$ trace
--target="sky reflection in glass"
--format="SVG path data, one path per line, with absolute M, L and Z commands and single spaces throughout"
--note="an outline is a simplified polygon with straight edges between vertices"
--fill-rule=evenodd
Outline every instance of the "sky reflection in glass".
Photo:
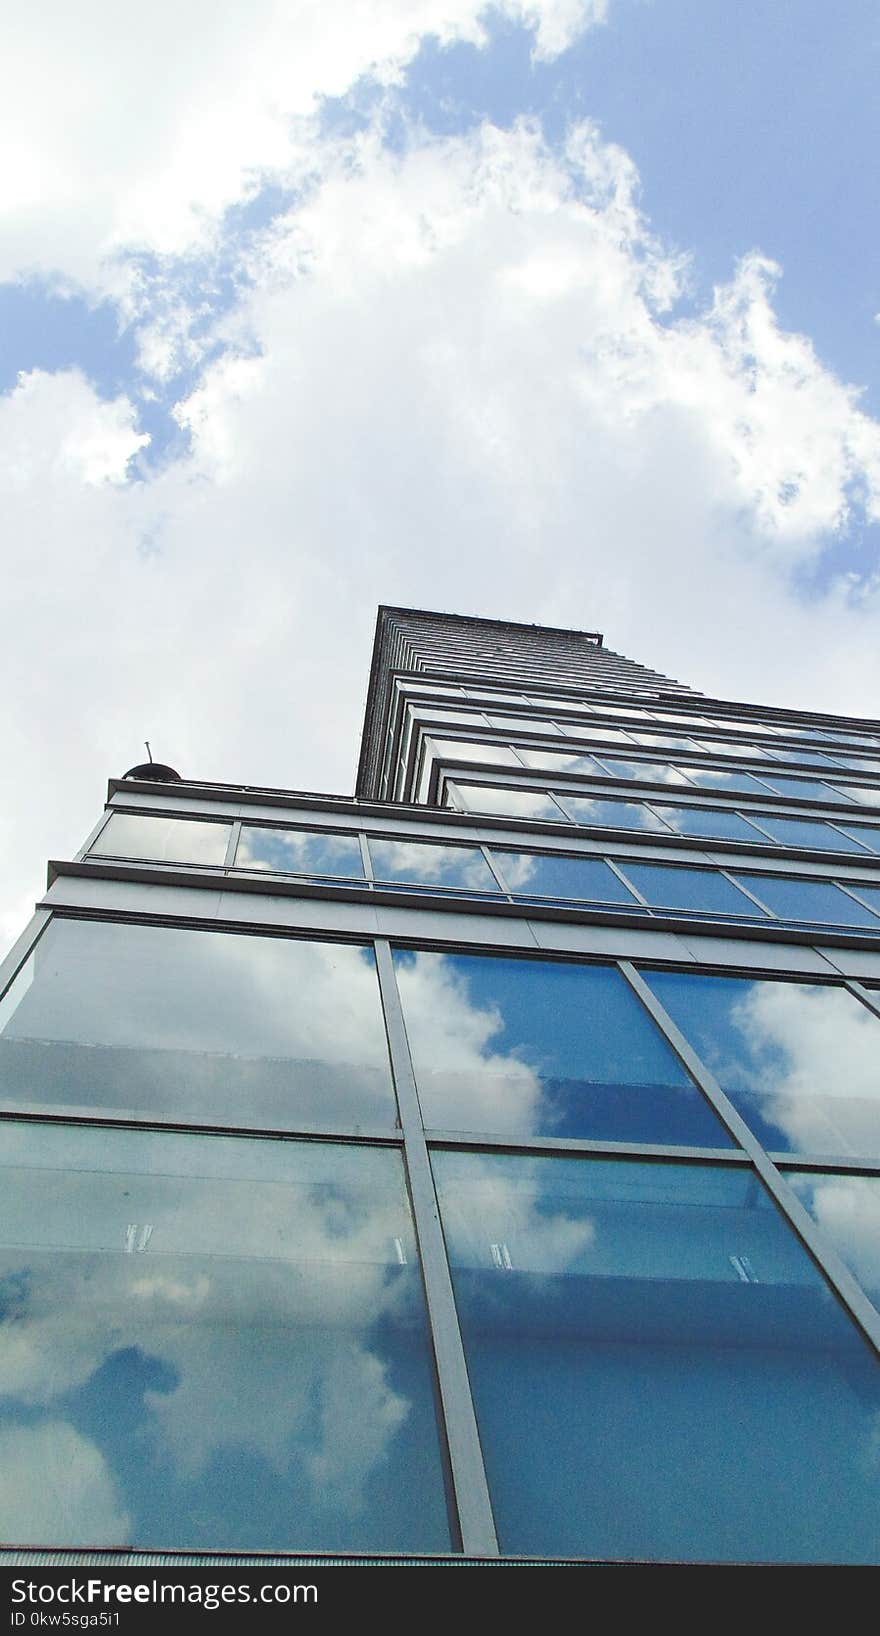
M 368 842 L 375 878 L 381 881 L 422 883 L 428 885 L 447 886 L 483 892 L 496 892 L 500 889 L 478 847 L 462 847 L 405 840 L 376 839 L 371 837 Z
M 814 923 L 861 926 L 880 931 L 880 920 L 832 882 L 805 880 L 794 877 L 774 877 L 746 874 L 737 877 L 782 919 Z
M 399 1156 L 387 1150 L 7 1123 L 0 1128 L 0 1425 L 2 1537 L 33 1545 L 252 1549 L 441 1550 L 449 1546 L 425 1321 L 413 1233 Z
M 843 987 L 674 972 L 644 973 L 651 988 L 757 1136 L 770 1149 L 836 1156 L 880 1154 L 880 1020 Z
M 874 1562 L 880 1478 L 875 1454 L 880 1398 L 880 1372 L 873 1356 L 750 1171 L 696 1166 L 441 1152 L 432 1157 L 501 1547 L 510 1552 L 583 1555 L 610 1559 Z
M 762 911 L 717 869 L 645 865 L 622 861 L 620 866 L 626 876 L 652 906 L 727 914 L 762 917 Z
M 610 967 L 470 955 L 396 952 L 395 961 L 409 1040 L 425 1121 L 434 1128 L 464 1131 L 726 1146 L 731 1140 L 619 972 Z
M 262 1128 L 395 1122 L 395 1106 L 373 952 L 358 946 L 153 926 L 67 920 L 53 921 L 0 1004 L 0 1108 L 91 1111 Z
M 542 854 L 530 852 L 493 851 L 492 857 L 496 860 L 511 891 L 519 894 L 554 899 L 577 899 L 585 901 L 636 905 L 638 900 L 603 859 L 556 854 Z
M 231 828 L 230 824 L 205 822 L 145 814 L 141 815 L 114 813 L 90 849 L 90 855 L 111 856 L 154 861 L 193 863 L 220 866 L 224 864 Z
M 811 1172 L 785 1172 L 787 1180 L 875 1305 L 880 1309 L 880 1177 Z
M 245 825 L 242 829 L 235 860 L 237 867 L 273 871 L 363 879 L 363 868 L 357 836 L 346 836 L 301 830 Z

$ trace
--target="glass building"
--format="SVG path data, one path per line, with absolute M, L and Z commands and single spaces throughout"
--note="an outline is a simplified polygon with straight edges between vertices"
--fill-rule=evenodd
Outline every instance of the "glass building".
M 0 1561 L 188 1552 L 356 1559 L 872 1563 L 880 1551 L 880 723 L 713 700 L 607 649 L 600 635 L 381 607 L 354 798 L 158 778 L 149 767 L 110 782 L 106 811 L 74 860 L 50 862 L 48 892 L 0 971 Z

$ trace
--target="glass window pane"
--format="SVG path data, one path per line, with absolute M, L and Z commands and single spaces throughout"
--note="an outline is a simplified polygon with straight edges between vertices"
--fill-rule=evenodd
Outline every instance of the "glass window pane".
M 650 808 L 640 802 L 629 802 L 607 798 L 579 796 L 559 794 L 560 802 L 576 823 L 648 831 L 655 833 L 666 833 L 666 827 Z
M 719 870 L 634 864 L 627 861 L 620 864 L 625 875 L 653 906 L 740 915 L 761 916 L 762 911 L 734 886 Z
M 880 786 L 862 786 L 853 784 L 837 785 L 834 793 L 851 801 L 871 807 L 880 807 Z
M 530 852 L 493 851 L 493 856 L 512 892 L 525 895 L 635 905 L 638 901 L 603 859 L 555 854 L 542 854 Z
M 836 1302 L 814 1265 L 748 1169 L 443 1152 L 433 1158 L 468 1364 L 501 1544 L 503 1551 L 659 1561 L 875 1562 L 878 1474 L 873 1454 L 880 1403 L 880 1375 L 874 1355 Z
M 370 836 L 368 843 L 376 879 L 384 881 L 405 881 L 462 888 L 477 891 L 499 891 L 498 886 L 479 848 L 451 846 L 402 840 L 377 839 Z
M 538 770 L 555 771 L 580 772 L 590 776 L 601 774 L 602 769 L 597 761 L 588 754 L 554 752 L 549 750 L 519 746 L 519 753 L 526 765 Z
M 399 1155 L 384 1149 L 6 1123 L 0 1127 L 0 1274 L 3 1290 L 0 1530 L 26 1545 L 176 1547 L 203 1549 L 445 1549 L 449 1548 L 425 1321 L 413 1234 Z
M 763 813 L 755 814 L 755 822 L 775 840 L 785 845 L 825 850 L 844 851 L 849 849 L 845 838 L 835 829 L 819 820 L 787 818 Z
M 827 1236 L 872 1301 L 880 1310 L 880 1177 L 828 1174 L 813 1172 L 786 1172 L 786 1179 Z
M 813 800 L 827 803 L 836 799 L 837 793 L 830 785 L 820 781 L 779 775 L 777 772 L 768 770 L 764 776 L 767 783 L 780 794 L 804 800 Z
M 840 828 L 844 837 L 850 837 L 854 841 L 874 852 L 880 852 L 880 827 L 852 823 L 847 820 Z M 846 849 L 846 840 L 844 839 L 837 849 L 841 850 Z
M 231 826 L 227 823 L 218 823 L 144 815 L 114 813 L 89 851 L 91 855 L 110 856 L 157 861 L 187 862 L 211 865 L 224 865 Z
M 850 889 L 873 910 L 880 916 L 880 887 L 866 885 L 861 882 L 853 882 Z
M 833 923 L 839 925 L 864 926 L 880 931 L 876 917 L 833 883 L 798 879 L 797 877 L 774 877 L 746 874 L 737 877 L 778 915 L 784 919 L 816 923 Z
M 357 946 L 175 928 L 63 919 L 52 922 L 0 1004 L 0 1108 L 13 1109 L 107 1110 L 127 1116 L 281 1128 L 394 1123 L 394 1099 L 373 952 Z
M 631 735 L 637 743 L 650 750 L 673 750 L 695 752 L 703 748 L 702 743 L 686 737 L 659 733 L 652 733 L 639 731 Z
M 454 740 L 428 739 L 426 745 L 429 754 L 446 762 L 476 762 L 480 764 L 495 764 L 507 766 L 520 766 L 520 763 L 510 747 L 497 743 Z
M 731 792 L 768 795 L 764 785 L 747 773 L 705 768 L 698 766 L 689 766 L 688 774 L 699 787 Z
M 737 813 L 701 806 L 673 807 L 655 805 L 654 809 L 671 828 L 681 835 L 713 836 L 755 842 L 758 838 L 758 834 L 752 825 Z
M 464 810 L 471 812 L 540 820 L 549 820 L 562 823 L 567 822 L 561 810 L 546 792 L 540 790 L 507 788 L 493 785 L 482 786 L 458 782 L 455 787 L 462 799 Z
M 672 972 L 645 973 L 650 986 L 760 1140 L 769 1148 L 821 1155 L 869 1155 L 880 1151 L 880 1021 L 848 991 L 839 987 Z
M 688 784 L 690 780 L 677 769 L 663 762 L 637 761 L 622 760 L 603 756 L 602 761 L 604 766 L 611 775 L 618 777 L 680 786 Z
M 399 951 L 394 957 L 424 1118 L 435 1129 L 728 1146 L 729 1137 L 618 971 L 570 963 Z
M 236 867 L 315 875 L 324 875 L 363 879 L 364 874 L 358 837 L 354 835 L 337 835 L 301 830 L 243 825 L 235 859 Z
M 553 721 L 543 717 L 523 717 L 490 715 L 489 720 L 492 727 L 502 731 L 517 732 L 546 733 L 557 734 L 559 730 Z

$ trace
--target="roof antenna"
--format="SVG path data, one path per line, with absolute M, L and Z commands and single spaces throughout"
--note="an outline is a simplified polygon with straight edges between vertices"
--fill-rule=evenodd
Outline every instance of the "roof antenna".
M 145 741 L 145 746 L 148 752 L 148 756 L 150 764 L 154 763 L 153 762 L 153 758 L 149 741 Z

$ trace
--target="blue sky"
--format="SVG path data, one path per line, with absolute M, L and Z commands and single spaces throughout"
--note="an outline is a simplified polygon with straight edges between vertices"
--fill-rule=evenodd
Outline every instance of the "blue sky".
M 23 794 L 6 821 L 8 931 L 35 897 L 46 855 L 72 851 L 94 820 L 106 775 L 137 759 L 143 739 L 194 775 L 350 790 L 375 603 L 395 600 L 604 629 L 610 645 L 717 694 L 863 713 L 880 679 L 880 345 L 876 191 L 880 17 L 867 0 L 842 0 L 833 13 L 808 0 L 506 0 L 487 13 L 476 0 L 256 3 L 249 17 L 196 0 L 182 17 L 164 0 L 148 19 L 90 0 L 74 20 L 60 3 L 10 32 L 13 75 L 0 121 L 17 160 L 7 176 L 0 246 L 0 470 L 6 520 L 5 679 L 20 705 L 6 750 Z M 321 720 L 303 707 L 330 657 L 334 669 Z M 66 794 L 53 800 L 52 764 Z

